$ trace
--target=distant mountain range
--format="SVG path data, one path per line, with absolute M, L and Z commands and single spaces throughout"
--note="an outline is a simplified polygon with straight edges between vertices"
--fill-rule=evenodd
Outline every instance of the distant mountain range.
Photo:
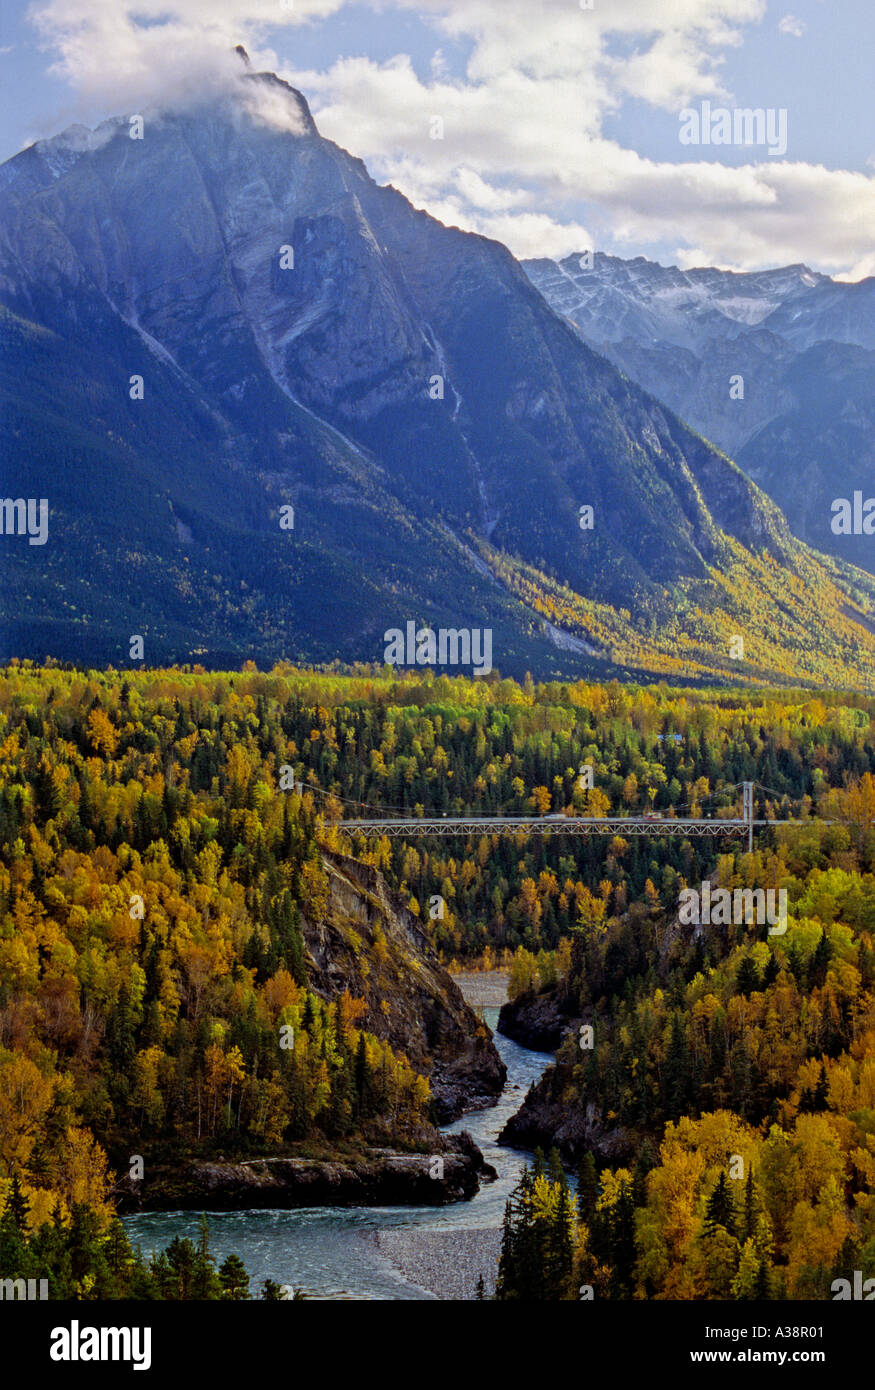
M 701 268 L 685 272 L 637 258 L 627 261 L 598 253 L 524 263 L 531 279 L 555 309 L 576 324 L 584 339 L 726 452 L 781 506 L 795 535 L 819 548 L 875 572 L 875 537 L 833 534 L 831 503 L 860 489 L 867 498 L 875 493 L 875 278 L 847 285 L 798 265 L 745 275 Z
M 792 537 L 779 510 L 738 467 L 582 339 L 559 303 L 552 308 L 503 245 L 444 226 L 371 178 L 361 162 L 319 135 L 303 96 L 271 74 L 245 74 L 234 93 L 146 119 L 141 140 L 127 117 L 39 142 L 0 167 L 0 339 L 4 494 L 50 502 L 49 542 L 29 547 L 25 535 L 0 535 L 6 615 L 1 654 L 130 664 L 130 636 L 143 635 L 145 661 L 383 661 L 386 632 L 409 622 L 493 631 L 493 664 L 504 673 L 562 677 L 664 673 L 682 679 L 769 679 L 875 687 L 874 580 L 847 565 L 818 557 Z M 800 271 L 772 276 L 772 318 L 810 291 L 841 297 L 844 289 Z M 699 317 L 716 322 L 733 298 L 715 288 Z M 608 304 L 597 335 L 604 353 L 617 354 L 603 331 L 616 310 Z M 670 348 L 695 358 L 698 338 Z

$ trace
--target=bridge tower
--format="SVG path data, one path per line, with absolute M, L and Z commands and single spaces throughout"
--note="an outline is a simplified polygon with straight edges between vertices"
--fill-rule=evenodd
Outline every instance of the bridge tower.
M 746 781 L 742 783 L 743 791 L 743 819 L 747 822 L 748 832 L 748 853 L 753 853 L 754 807 L 754 782 Z

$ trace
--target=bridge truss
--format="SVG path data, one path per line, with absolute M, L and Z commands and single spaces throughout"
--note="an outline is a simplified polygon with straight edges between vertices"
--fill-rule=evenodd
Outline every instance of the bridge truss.
M 795 824 L 794 820 L 759 819 L 754 817 L 754 782 L 744 782 L 743 786 L 743 813 L 741 817 L 704 817 L 692 818 L 651 816 L 603 817 L 569 817 L 562 815 L 539 817 L 422 816 L 418 817 L 348 819 L 338 822 L 338 827 L 348 833 L 395 837 L 544 834 L 620 836 L 653 838 L 675 835 L 715 838 L 747 833 L 749 853 L 753 848 L 754 828 Z

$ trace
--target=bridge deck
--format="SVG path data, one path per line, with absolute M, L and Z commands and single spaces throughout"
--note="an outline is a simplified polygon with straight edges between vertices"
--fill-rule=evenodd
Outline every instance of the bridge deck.
M 694 836 L 717 836 L 740 833 L 750 829 L 751 821 L 739 818 L 714 819 L 704 818 L 631 817 L 587 818 L 583 817 L 430 817 L 379 819 L 354 819 L 338 822 L 338 828 L 353 833 L 379 834 L 389 836 L 540 833 L 597 835 L 657 836 L 675 834 Z M 787 824 L 789 822 L 754 820 L 753 825 Z

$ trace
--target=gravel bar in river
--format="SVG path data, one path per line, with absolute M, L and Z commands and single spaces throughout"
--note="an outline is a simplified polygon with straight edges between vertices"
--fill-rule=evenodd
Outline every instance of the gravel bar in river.
M 440 1300 L 475 1300 L 478 1277 L 482 1272 L 486 1298 L 491 1297 L 494 1292 L 497 1275 L 502 1233 L 498 1228 L 467 1228 L 433 1229 L 421 1228 L 384 1230 L 376 1233 L 376 1243 L 382 1255 L 409 1281 L 433 1293 Z
M 493 1007 L 499 1010 L 507 998 L 507 994 L 509 975 L 507 971 L 476 972 L 460 971 L 450 975 L 461 990 L 467 1003 L 476 1010 Z

